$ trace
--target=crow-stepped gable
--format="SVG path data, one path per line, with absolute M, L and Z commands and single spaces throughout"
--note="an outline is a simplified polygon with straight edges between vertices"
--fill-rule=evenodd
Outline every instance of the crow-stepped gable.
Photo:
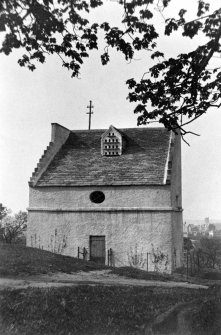
M 70 130 L 55 123 L 52 126 L 52 136 L 51 141 L 39 162 L 29 182 L 30 189 L 28 229 L 27 234 L 27 245 L 48 250 L 66 255 L 83 257 L 100 263 L 121 266 L 129 265 L 154 271 L 154 250 L 164 255 L 163 261 L 158 266 L 163 271 L 171 272 L 175 268 L 182 265 L 182 206 L 181 181 L 181 145 L 180 136 L 172 133 L 163 128 L 134 128 L 118 129 L 111 125 L 108 129 L 88 130 Z

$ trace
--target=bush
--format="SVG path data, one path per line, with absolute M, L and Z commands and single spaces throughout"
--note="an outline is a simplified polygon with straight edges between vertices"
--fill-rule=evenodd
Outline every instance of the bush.
M 1 222 L 2 237 L 5 242 L 11 244 L 11 243 L 21 239 L 23 234 L 27 227 L 27 212 L 19 211 L 17 214 L 13 215 L 6 214 L 2 219 Z

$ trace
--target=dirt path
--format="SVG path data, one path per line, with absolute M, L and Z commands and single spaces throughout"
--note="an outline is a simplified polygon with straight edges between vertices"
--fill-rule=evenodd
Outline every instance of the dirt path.
M 192 301 L 185 303 L 179 303 L 164 313 L 157 317 L 152 325 L 147 327 L 145 331 L 145 335 L 190 335 L 194 334 L 190 320 L 193 313 L 197 308 L 196 301 Z
M 197 289 L 202 288 L 207 290 L 208 286 L 193 284 L 185 282 L 161 281 L 151 281 L 135 279 L 127 278 L 110 273 L 110 270 L 100 270 L 102 271 L 79 272 L 71 274 L 61 273 L 56 273 L 44 275 L 29 276 L 19 277 L 17 279 L 13 278 L 0 278 L 0 290 L 8 288 L 13 289 L 20 289 L 32 287 L 57 287 L 66 286 L 89 285 L 106 285 L 111 286 L 115 285 L 138 286 L 149 287 L 153 286 L 168 287 L 166 288 L 179 287 Z

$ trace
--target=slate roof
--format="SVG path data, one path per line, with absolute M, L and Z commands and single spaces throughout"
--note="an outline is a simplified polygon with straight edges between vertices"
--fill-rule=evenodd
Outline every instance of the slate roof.
M 164 177 L 168 154 L 170 139 L 170 132 L 163 128 L 129 128 L 127 129 L 118 129 L 122 134 L 126 144 L 122 156 L 115 156 L 107 157 L 101 155 L 101 136 L 106 130 L 93 130 L 71 131 L 70 136 L 37 182 L 36 186 L 84 186 L 91 185 L 95 186 L 104 185 L 157 185 L 164 184 Z

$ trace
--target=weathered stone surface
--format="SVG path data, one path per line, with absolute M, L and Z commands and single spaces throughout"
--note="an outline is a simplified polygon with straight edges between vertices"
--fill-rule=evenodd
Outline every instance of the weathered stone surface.
M 78 247 L 85 248 L 89 251 L 89 236 L 105 235 L 106 249 L 112 248 L 114 257 L 114 266 L 130 265 L 132 258 L 135 254 L 144 260 L 139 259 L 142 264 L 137 264 L 142 268 L 147 269 L 147 265 L 146 260 L 147 256 L 147 252 L 152 253 L 152 244 L 156 250 L 158 247 L 164 254 L 171 255 L 172 241 L 171 213 L 150 213 L 146 212 L 142 213 L 138 211 L 132 212 L 101 212 L 97 213 L 85 212 L 76 213 L 60 212 L 38 212 L 30 211 L 29 217 L 28 245 L 39 248 L 77 257 Z M 153 269 L 153 264 L 149 258 L 149 270 Z M 170 269 L 172 260 L 170 258 L 168 266 L 168 270 Z M 106 264 L 107 262 L 107 251 L 106 253 Z
M 119 187 L 115 186 L 79 187 L 43 187 L 30 188 L 29 206 L 37 208 L 59 209 L 73 209 L 81 207 L 94 208 L 100 208 L 123 207 L 127 208 L 136 207 L 142 208 L 149 207 L 171 207 L 170 188 L 167 184 L 164 186 L 123 186 Z M 104 202 L 97 204 L 90 201 L 90 193 L 96 190 L 104 191 L 105 197 Z

